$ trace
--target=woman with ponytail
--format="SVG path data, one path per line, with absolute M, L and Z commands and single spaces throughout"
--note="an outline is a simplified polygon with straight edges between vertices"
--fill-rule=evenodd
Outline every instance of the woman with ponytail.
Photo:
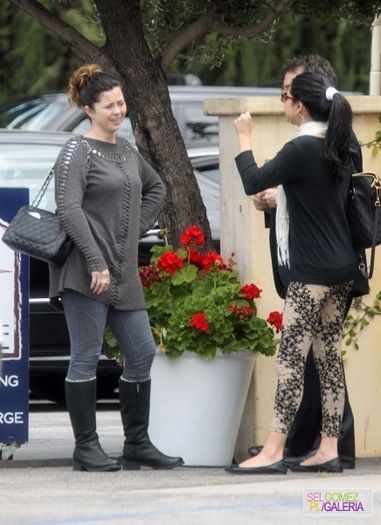
M 290 466 L 291 470 L 306 472 L 330 471 L 341 473 L 343 469 L 338 454 L 338 445 L 345 395 L 345 386 L 341 350 L 341 331 L 347 299 L 357 272 L 357 261 L 346 216 L 350 176 L 349 146 L 351 138 L 352 110 L 345 97 L 329 84 L 327 77 L 313 73 L 302 73 L 294 78 L 288 91 L 282 94 L 287 120 L 298 127 L 296 138 L 285 145 L 275 158 L 259 168 L 255 162 L 251 144 L 252 119 L 249 113 L 243 114 L 234 122 L 239 141 L 240 153 L 235 159 L 246 194 L 253 195 L 278 185 L 276 228 L 279 261 L 290 269 L 290 279 L 284 308 L 281 341 L 276 361 L 278 381 L 272 422 L 267 440 L 261 452 L 240 464 L 227 467 L 226 471 L 234 473 L 271 474 L 287 473 L 287 467 L 283 459 L 283 451 L 288 434 L 302 399 L 306 356 L 312 344 L 315 365 L 319 373 L 322 403 L 322 438 L 316 454 Z
M 71 341 L 71 356 L 65 384 L 66 401 L 75 437 L 74 470 L 101 471 L 120 470 L 119 464 L 108 456 L 100 446 L 96 429 L 96 370 L 103 343 L 106 321 L 117 340 L 124 355 L 125 363 L 119 385 L 121 414 L 125 437 L 122 461 L 123 469 L 138 470 L 143 465 L 153 468 L 168 469 L 184 464 L 180 457 L 169 457 L 157 450 L 150 441 L 148 433 L 150 398 L 150 372 L 155 350 L 138 271 L 138 240 L 156 220 L 164 199 L 164 186 L 158 174 L 128 142 L 117 135 L 127 110 L 120 82 L 95 64 L 81 66 L 69 80 L 69 101 L 84 110 L 91 122 L 90 130 L 83 135 L 71 138 L 62 149 L 55 163 L 57 213 L 64 228 L 75 244 L 63 266 L 50 265 L 50 297 L 61 297 Z

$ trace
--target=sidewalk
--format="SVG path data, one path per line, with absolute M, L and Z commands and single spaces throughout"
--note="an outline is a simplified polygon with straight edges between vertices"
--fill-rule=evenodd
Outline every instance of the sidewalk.
M 303 489 L 339 489 L 356 490 L 370 487 L 373 491 L 373 517 L 350 516 L 350 524 L 381 523 L 381 458 L 358 458 L 355 470 L 347 470 L 342 474 L 321 475 L 292 473 L 276 476 L 233 475 L 225 472 L 223 468 L 199 467 L 183 467 L 168 471 L 154 471 L 148 468 L 133 472 L 123 471 L 115 473 L 73 473 L 71 466 L 71 456 L 73 448 L 73 437 L 68 415 L 63 411 L 44 412 L 32 410 L 30 414 L 30 431 L 29 442 L 15 451 L 12 460 L 0 461 L 0 473 L 5 491 L 0 492 L 0 524 L 8 525 L 101 524 L 124 525 L 130 518 L 133 523 L 188 525 L 202 524 L 213 525 L 263 523 L 271 517 L 271 523 L 279 525 L 313 523 L 320 518 L 303 516 Z M 103 447 L 108 454 L 114 457 L 121 456 L 123 438 L 119 410 L 103 410 L 97 410 L 99 436 Z M 340 518 L 331 516 L 330 524 L 343 522 Z
M 0 468 L 8 468 L 28 465 L 34 467 L 40 467 L 54 465 L 71 466 L 71 458 L 74 445 L 74 440 L 68 413 L 63 409 L 57 408 L 55 404 L 48 405 L 44 402 L 42 410 L 38 409 L 38 403 L 32 406 L 29 416 L 29 441 L 16 450 L 13 455 L 13 461 L 0 461 Z M 97 403 L 97 420 L 98 432 L 102 446 L 109 455 L 116 458 L 121 455 L 124 437 L 117 403 Z M 343 472 L 346 478 L 366 474 L 379 474 L 381 484 L 381 458 L 358 458 L 355 470 Z M 236 479 L 242 477 L 229 474 L 228 479 Z M 258 476 L 243 476 L 255 481 Z M 293 474 L 289 470 L 288 475 Z M 306 474 L 307 478 L 312 474 Z M 274 475 L 268 478 L 273 479 Z

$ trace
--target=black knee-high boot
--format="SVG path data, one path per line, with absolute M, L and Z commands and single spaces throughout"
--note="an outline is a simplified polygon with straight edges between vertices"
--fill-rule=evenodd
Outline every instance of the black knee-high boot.
M 75 438 L 75 448 L 73 454 L 73 470 L 98 471 L 113 471 L 120 470 L 120 465 L 114 460 L 109 457 L 101 448 L 96 431 L 96 415 L 95 411 L 96 399 L 96 379 L 82 382 L 73 382 L 65 381 L 65 387 L 66 403 L 70 418 Z
M 123 469 L 128 470 L 139 470 L 141 466 L 146 466 L 155 469 L 170 469 L 184 464 L 182 457 L 169 457 L 159 451 L 151 442 L 148 433 L 151 380 L 138 383 L 127 382 L 123 380 L 119 380 L 119 391 L 121 410 L 121 415 L 125 437 L 123 452 Z

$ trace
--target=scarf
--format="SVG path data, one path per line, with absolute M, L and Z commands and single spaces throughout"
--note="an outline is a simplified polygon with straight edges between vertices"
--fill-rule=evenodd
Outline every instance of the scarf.
M 278 263 L 281 265 L 285 265 L 289 268 L 289 216 L 286 196 L 282 185 L 279 185 L 277 190 L 276 227 L 277 250 L 278 256 Z M 296 134 L 296 137 L 307 135 L 325 135 L 328 125 L 326 122 L 321 122 L 309 121 L 299 127 Z

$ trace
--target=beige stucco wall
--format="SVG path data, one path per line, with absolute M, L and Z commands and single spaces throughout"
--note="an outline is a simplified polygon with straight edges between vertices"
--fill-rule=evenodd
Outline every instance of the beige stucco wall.
M 253 282 L 263 290 L 262 297 L 258 302 L 259 315 L 266 318 L 270 311 L 282 309 L 283 301 L 277 296 L 273 282 L 268 237 L 268 231 L 264 227 L 263 213 L 256 211 L 249 198 L 244 193 L 234 160 L 238 152 L 238 142 L 233 125 L 234 119 L 242 112 L 248 110 L 253 116 L 252 140 L 255 157 L 259 165 L 276 154 L 286 142 L 295 136 L 296 128 L 285 121 L 283 106 L 278 99 L 257 97 L 253 98 L 204 100 L 204 113 L 219 116 L 220 134 L 221 250 L 225 257 L 234 251 L 243 282 Z M 379 415 L 381 400 L 381 318 L 377 316 L 358 338 L 361 349 L 347 348 L 345 367 L 350 400 L 355 419 L 357 457 L 372 457 L 381 456 L 381 419 Z M 274 368 L 274 358 L 260 356 L 256 364 L 238 440 L 235 457 L 239 460 L 247 456 L 247 447 L 253 444 L 262 444 L 266 438 L 270 422 L 276 385 L 276 376 Z M 376 131 L 380 129 L 381 97 L 362 96 L 358 97 L 348 97 L 354 113 L 354 130 L 359 140 L 365 142 L 372 140 Z M 371 281 L 371 294 L 364 299 L 371 305 L 376 294 L 381 289 L 381 247 L 377 247 L 374 277 Z M 381 174 L 381 152 L 373 157 L 369 149 L 363 148 L 364 168 Z

